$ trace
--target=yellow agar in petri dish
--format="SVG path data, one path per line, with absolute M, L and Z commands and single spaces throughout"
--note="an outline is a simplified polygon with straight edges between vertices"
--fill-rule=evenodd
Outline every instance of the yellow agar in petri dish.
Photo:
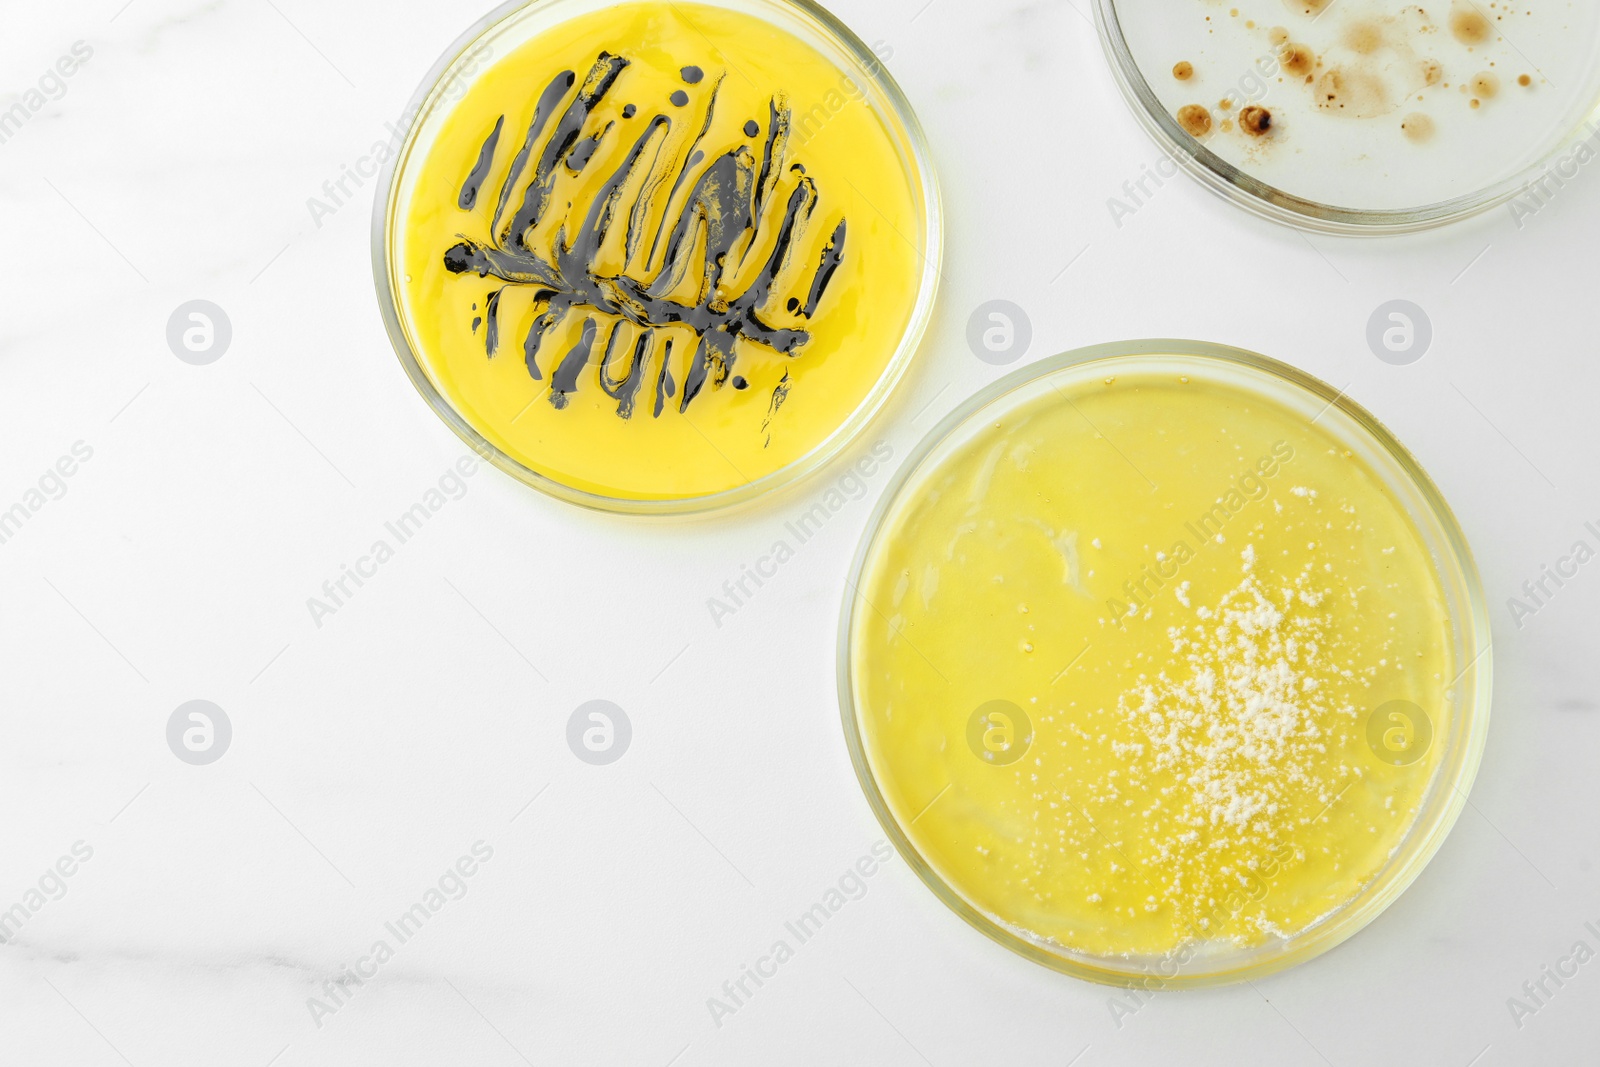
M 561 486 L 605 500 L 688 501 L 737 489 L 801 462 L 839 433 L 891 373 L 925 283 L 927 202 L 904 131 L 890 108 L 874 106 L 867 72 L 848 70 L 803 39 L 756 15 L 700 3 L 637 2 L 574 15 L 480 66 L 435 132 L 402 164 L 395 273 L 400 320 L 426 374 L 469 425 L 524 468 Z
M 1440 768 L 1445 736 L 1456 727 L 1457 633 L 1428 541 L 1371 464 L 1310 410 L 1293 410 L 1220 363 L 1174 356 L 1105 363 L 1105 373 L 1069 368 L 990 405 L 937 446 L 886 509 L 863 559 L 859 594 L 848 609 L 850 682 L 861 749 L 892 821 L 936 878 L 996 927 L 1079 960 L 1167 960 L 1285 946 L 1352 903 L 1400 852 Z

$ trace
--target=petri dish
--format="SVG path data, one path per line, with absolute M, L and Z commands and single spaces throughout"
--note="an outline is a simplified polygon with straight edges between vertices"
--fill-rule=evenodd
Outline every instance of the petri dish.
M 406 138 L 386 167 L 373 218 L 373 263 L 381 311 L 405 371 L 434 411 L 477 451 L 532 486 L 582 506 L 634 513 L 694 512 L 745 501 L 815 470 L 840 451 L 880 409 L 912 358 L 934 303 L 941 251 L 939 195 L 920 126 L 877 52 L 809 0 L 535 0 L 502 6 L 453 44 L 426 79 L 407 113 Z
M 1593 140 L 1600 131 L 1600 4 L 1563 0 L 1519 6 L 1485 0 L 1445 0 L 1436 6 L 1368 0 L 1241 0 L 1237 3 L 1173 5 L 1156 0 L 1097 0 L 1097 24 L 1116 79 L 1138 118 L 1168 155 L 1212 190 L 1261 215 L 1312 230 L 1339 233 L 1407 232 L 1450 222 L 1517 198 L 1512 210 L 1532 214 L 1597 154 Z
M 937 897 L 971 925 L 1022 956 L 1085 979 L 1158 989 L 1244 980 L 1307 960 L 1355 933 L 1397 898 L 1432 858 L 1463 806 L 1485 744 L 1490 694 L 1489 622 L 1470 551 L 1449 509 L 1418 464 L 1371 415 L 1329 386 L 1270 358 L 1207 343 L 1162 340 L 1106 345 L 1053 357 L 998 381 L 951 415 L 914 451 L 876 511 L 856 558 L 841 620 L 839 678 L 845 737 L 865 795 L 895 845 Z

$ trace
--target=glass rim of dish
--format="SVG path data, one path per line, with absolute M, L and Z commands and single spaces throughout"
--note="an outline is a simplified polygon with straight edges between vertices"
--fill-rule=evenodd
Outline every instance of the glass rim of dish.
M 1214 194 L 1266 219 L 1312 232 L 1340 235 L 1380 236 L 1412 233 L 1440 227 L 1481 214 L 1508 202 L 1528 188 L 1580 142 L 1588 127 L 1600 121 L 1600 97 L 1595 100 L 1586 116 L 1558 140 L 1538 160 L 1509 177 L 1457 197 L 1408 208 L 1366 209 L 1341 207 L 1298 196 L 1258 179 L 1228 162 L 1185 131 L 1160 101 L 1133 55 L 1121 25 L 1116 0 L 1095 0 L 1095 21 L 1102 47 L 1121 95 L 1149 136 L 1187 173 Z
M 974 928 L 1019 955 L 1057 971 L 1102 984 L 1157 989 L 1198 988 L 1255 979 L 1307 961 L 1339 945 L 1372 922 L 1409 888 L 1436 854 L 1466 806 L 1487 739 L 1492 693 L 1492 644 L 1486 599 L 1470 547 L 1449 505 L 1419 463 L 1376 417 L 1335 387 L 1288 364 L 1251 351 L 1209 342 L 1177 339 L 1144 339 L 1100 344 L 1063 352 L 1007 374 L 967 399 L 929 431 L 894 474 L 874 508 L 852 562 L 840 617 L 837 664 L 841 720 L 852 765 L 870 807 L 899 854 L 940 901 Z M 853 640 L 862 583 L 879 550 L 879 540 L 906 493 L 954 453 L 936 455 L 948 441 L 1015 395 L 1052 376 L 1101 364 L 1114 375 L 1120 365 L 1163 357 L 1215 368 L 1249 371 L 1305 392 L 1343 414 L 1390 461 L 1419 497 L 1444 544 L 1432 546 L 1435 573 L 1461 597 L 1450 624 L 1467 666 L 1448 688 L 1461 690 L 1450 725 L 1434 739 L 1446 747 L 1422 803 L 1386 866 L 1355 897 L 1284 943 L 1250 949 L 1251 959 L 1208 967 L 1204 954 L 1196 952 L 1173 970 L 1174 952 L 1153 956 L 1104 957 L 1078 953 L 1036 938 L 983 912 L 934 869 L 909 838 L 879 786 L 858 710 Z
M 916 302 L 897 348 L 869 392 L 845 420 L 802 457 L 770 473 L 731 488 L 700 496 L 654 499 L 607 495 L 578 488 L 532 469 L 499 448 L 458 411 L 430 375 L 409 334 L 402 314 L 395 259 L 401 188 L 408 162 L 419 148 L 418 135 L 435 108 L 439 107 L 477 44 L 523 14 L 570 7 L 574 18 L 609 5 L 601 0 L 507 0 L 471 24 L 445 50 L 423 78 L 403 113 L 401 146 L 380 166 L 371 220 L 371 260 L 380 313 L 394 351 L 414 388 L 439 418 L 478 455 L 517 480 L 549 496 L 592 510 L 632 515 L 687 516 L 733 508 L 793 487 L 820 473 L 860 437 L 885 408 L 910 367 L 931 322 L 942 275 L 944 236 L 942 198 L 930 144 L 910 102 L 885 65 L 856 33 L 815 0 L 694 0 L 698 3 L 763 17 L 763 10 L 786 9 L 823 36 L 857 67 L 855 73 L 881 95 L 904 139 L 911 188 L 924 204 L 922 269 Z M 519 39 L 518 44 L 534 39 L 542 27 Z

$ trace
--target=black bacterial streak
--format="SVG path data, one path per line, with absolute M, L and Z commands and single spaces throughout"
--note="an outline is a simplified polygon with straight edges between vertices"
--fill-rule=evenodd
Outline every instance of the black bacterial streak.
M 621 163 L 599 187 L 579 225 L 573 228 L 581 207 L 568 211 L 547 254 L 529 247 L 530 234 L 547 216 L 560 167 L 576 173 L 587 166 L 615 127 L 611 122 L 585 136 L 583 129 L 630 63 L 603 52 L 580 84 L 573 71 L 559 73 L 541 94 L 525 137 L 510 164 L 482 240 L 463 236 L 442 257 L 451 274 L 472 273 L 504 283 L 487 295 L 485 354 L 494 358 L 500 345 L 499 308 L 506 287 L 531 287 L 536 315 L 522 346 L 530 377 L 544 380 L 539 361 L 545 337 L 574 311 L 584 319 L 576 345 L 559 357 L 550 373 L 550 402 L 559 411 L 591 377 L 616 404 L 618 417 L 629 419 L 656 362 L 652 415 L 659 418 L 671 398 L 682 414 L 708 386 L 718 390 L 731 378 L 740 339 L 786 357 L 796 357 L 812 338 L 810 332 L 771 325 L 762 314 L 819 204 L 816 185 L 800 166 L 785 167 L 792 116 L 782 93 L 770 100 L 767 132 L 759 165 L 751 146 L 742 144 L 709 161 L 701 146 L 712 125 L 722 79 L 710 88 L 698 133 L 681 156 L 663 163 L 674 120 L 660 113 L 644 125 Z M 785 302 L 793 314 L 812 320 L 844 259 L 847 223 L 840 217 L 809 280 Z M 504 115 L 489 133 L 460 191 L 458 207 L 473 211 L 498 153 Z M 625 222 L 625 262 L 632 267 L 648 241 L 642 269 L 607 277 L 595 265 L 614 227 Z M 672 375 L 672 337 L 657 342 L 657 331 L 676 326 L 691 330 L 698 338 L 680 384 Z M 727 275 L 737 275 L 757 249 L 771 245 L 764 264 L 743 293 L 731 297 L 722 290 Z M 784 173 L 800 175 L 771 226 L 767 211 Z M 786 369 L 771 398 L 763 433 L 786 400 L 792 381 Z M 623 194 L 643 164 L 643 178 L 630 205 Z M 698 68 L 685 67 L 685 82 L 697 83 Z M 753 138 L 760 128 L 752 121 L 741 132 Z M 662 223 L 647 235 L 658 209 Z

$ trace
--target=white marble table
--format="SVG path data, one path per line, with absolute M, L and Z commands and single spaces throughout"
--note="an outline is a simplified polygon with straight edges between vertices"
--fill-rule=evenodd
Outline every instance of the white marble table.
M 368 248 L 370 190 L 315 220 L 306 202 L 381 139 L 439 50 L 487 6 L 414 0 L 63 0 L 7 6 L 0 46 L 0 109 L 22 101 L 29 114 L 0 144 L 0 508 L 45 482 L 45 500 L 0 548 L 0 908 L 36 901 L 0 951 L 0 1062 L 19 1065 L 682 1064 L 1579 1063 L 1600 1060 L 1600 962 L 1588 962 L 1519 1028 L 1506 1003 L 1599 927 L 1600 564 L 1584 570 L 1535 616 L 1515 621 L 1505 602 L 1600 520 L 1595 248 L 1600 244 L 1600 175 L 1586 173 L 1520 228 L 1507 211 L 1427 236 L 1372 243 L 1306 236 L 1252 219 L 1182 179 L 1167 182 L 1134 215 L 1116 220 L 1107 202 L 1159 157 L 1118 98 L 1080 1 L 839 0 L 835 7 L 868 41 L 881 39 L 932 140 L 949 202 L 949 286 L 913 376 L 872 434 L 902 458 L 941 414 L 1003 371 L 974 359 L 963 338 L 973 308 L 1000 297 L 1027 309 L 1035 335 L 1027 360 L 1093 342 L 1140 336 L 1198 336 L 1275 354 L 1343 387 L 1386 421 L 1432 471 L 1471 535 L 1493 607 L 1498 671 L 1494 727 L 1471 807 L 1426 875 L 1371 928 L 1321 960 L 1256 985 L 1164 996 L 1117 1021 L 1108 992 L 1013 958 L 946 912 L 895 859 L 734 1014 L 714 1019 L 706 1005 L 882 837 L 852 775 L 838 724 L 833 649 L 843 573 L 886 474 L 843 510 L 737 614 L 715 625 L 705 604 L 837 475 L 730 518 L 660 526 L 582 514 L 484 469 L 335 614 L 314 623 L 305 604 L 464 453 L 400 374 L 373 301 Z M 1373 309 L 1400 297 L 1424 307 L 1437 333 L 1429 355 L 1407 368 L 1378 362 L 1363 337 Z M 591 699 L 614 700 L 632 720 L 632 748 L 610 767 L 580 763 L 564 740 L 568 715 Z M 169 314 L 190 299 L 215 301 L 233 324 L 230 350 L 208 367 L 175 360 L 164 337 Z M 206 767 L 174 759 L 165 735 L 174 708 L 199 698 L 224 708 L 234 732 L 226 757 Z M 452 898 L 401 943 L 387 928 L 442 879 Z M 36 110 L 24 95 L 81 41 L 90 54 Z M 323 983 L 356 966 L 371 976 L 329 998 Z M 1058 190 L 1051 207 L 1024 209 L 1041 174 Z

